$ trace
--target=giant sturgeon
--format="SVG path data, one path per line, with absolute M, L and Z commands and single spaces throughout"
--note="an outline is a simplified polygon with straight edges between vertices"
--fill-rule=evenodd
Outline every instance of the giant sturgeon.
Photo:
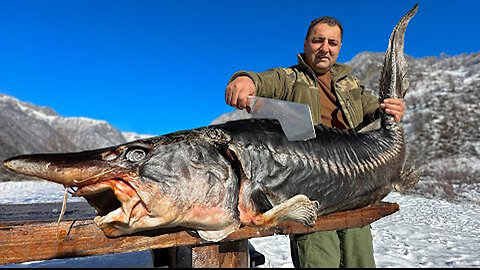
M 292 142 L 287 140 L 278 122 L 274 120 L 258 119 L 240 120 L 139 140 L 113 147 L 73 153 L 37 154 L 17 156 L 4 161 L 4 166 L 12 171 L 56 182 L 74 190 L 73 196 L 83 196 L 98 212 L 94 220 L 107 236 L 114 237 L 151 229 L 181 226 L 197 230 L 200 237 L 210 241 L 219 241 L 242 225 L 265 227 L 274 226 L 280 222 L 289 220 L 312 226 L 319 215 L 363 207 L 376 203 L 386 196 L 393 188 L 400 188 L 414 184 L 418 176 L 413 170 L 404 169 L 405 157 L 405 144 L 402 124 L 395 122 L 392 116 L 382 112 L 380 117 L 381 128 L 363 133 L 344 131 L 319 125 L 315 127 L 317 136 L 313 139 L 301 142 Z M 408 22 L 419 9 L 416 4 L 398 23 L 391 34 L 380 81 L 380 99 L 404 97 L 408 87 L 406 77 L 407 66 L 403 53 L 404 35 Z

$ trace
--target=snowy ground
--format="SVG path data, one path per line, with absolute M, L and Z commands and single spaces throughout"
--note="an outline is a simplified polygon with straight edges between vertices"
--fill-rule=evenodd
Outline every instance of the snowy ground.
M 406 196 L 392 191 L 383 201 L 394 202 L 400 204 L 400 211 L 372 223 L 372 232 L 374 240 L 374 254 L 377 267 L 405 268 L 418 267 L 480 267 L 480 206 L 475 204 L 454 204 L 444 201 L 411 196 Z M 282 236 L 273 236 L 259 239 L 252 239 L 251 241 L 255 248 L 266 256 L 267 260 L 265 267 L 294 267 L 290 261 L 288 237 Z
M 401 206 L 398 212 L 372 223 L 372 231 L 374 238 L 375 259 L 378 267 L 480 267 L 480 205 L 469 203 L 451 203 L 446 201 L 405 195 L 393 192 L 383 200 L 397 203 Z M 68 259 L 64 259 L 18 264 L 4 265 L 0 268 L 11 267 L 153 267 L 149 251 Z M 63 191 L 62 186 L 42 181 L 40 182 L 10 182 L 0 183 L 0 204 L 11 203 L 58 202 L 63 198 Z M 257 250 L 265 255 L 266 263 L 259 267 L 272 267 L 279 268 L 292 267 L 288 242 L 288 237 L 281 235 L 252 239 L 251 242 Z M 81 200 L 81 198 L 74 198 L 68 201 Z

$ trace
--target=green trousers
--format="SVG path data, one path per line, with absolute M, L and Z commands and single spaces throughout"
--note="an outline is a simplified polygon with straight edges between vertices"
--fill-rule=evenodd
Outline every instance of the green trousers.
M 375 263 L 373 253 L 373 248 L 372 237 L 369 225 L 364 227 L 351 229 L 331 231 L 322 231 L 309 234 L 299 235 L 290 235 L 290 244 L 293 263 L 296 268 L 324 267 L 335 268 L 375 268 Z

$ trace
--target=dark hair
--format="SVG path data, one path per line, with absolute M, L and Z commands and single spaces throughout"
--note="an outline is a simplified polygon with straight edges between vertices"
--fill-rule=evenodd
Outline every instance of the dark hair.
M 330 26 L 338 26 L 340 29 L 341 37 L 343 41 L 343 27 L 339 20 L 336 19 L 336 18 L 328 16 L 324 16 L 316 19 L 311 22 L 307 32 L 306 38 L 307 40 L 312 31 L 315 26 L 320 23 L 325 23 L 329 25 Z

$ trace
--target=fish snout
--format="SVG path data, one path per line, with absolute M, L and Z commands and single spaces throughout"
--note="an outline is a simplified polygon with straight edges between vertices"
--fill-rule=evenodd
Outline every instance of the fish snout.
M 52 154 L 35 154 L 31 155 L 24 155 L 10 158 L 3 161 L 3 166 L 7 169 L 13 172 L 25 175 L 36 177 L 61 184 L 65 186 L 75 186 L 78 182 L 99 174 L 99 168 L 94 166 L 91 167 L 87 166 L 81 166 L 84 164 L 72 162 L 68 162 L 68 158 L 61 159 L 60 156 Z
M 22 167 L 21 164 L 23 163 L 22 160 L 17 159 L 13 158 L 10 158 L 3 161 L 3 166 L 7 169 L 11 171 L 17 171 L 18 168 Z
M 41 161 L 32 159 L 27 156 L 17 156 L 19 157 L 14 157 L 7 159 L 3 161 L 3 166 L 9 170 L 13 172 L 28 175 L 35 176 L 44 172 L 48 169 L 48 165 Z

